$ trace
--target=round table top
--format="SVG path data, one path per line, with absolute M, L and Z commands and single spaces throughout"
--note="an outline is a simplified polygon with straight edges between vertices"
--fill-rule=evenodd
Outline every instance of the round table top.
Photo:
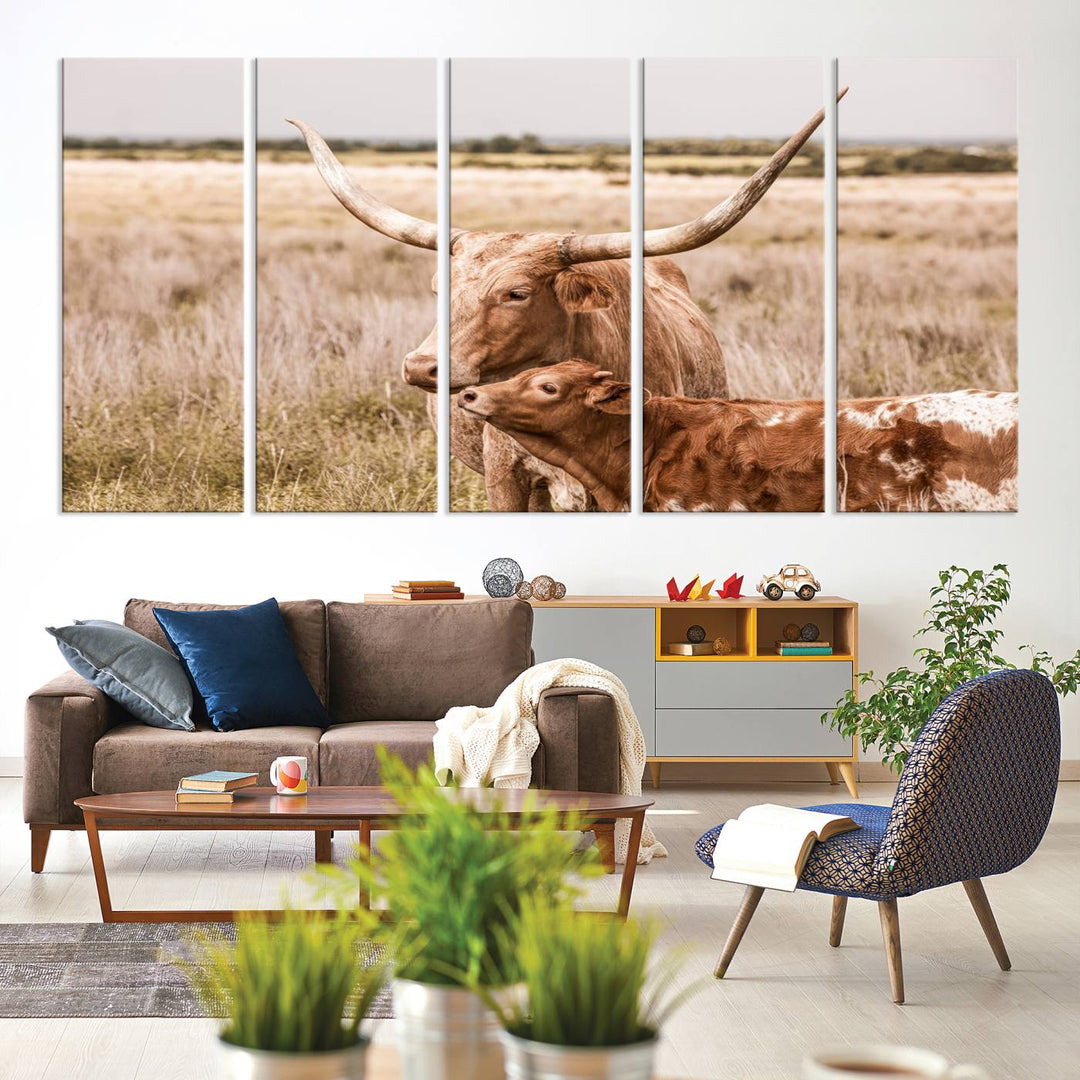
M 106 817 L 180 817 L 302 820 L 307 818 L 353 820 L 372 818 L 392 819 L 409 815 L 414 810 L 399 805 L 383 787 L 316 787 L 301 796 L 282 796 L 270 787 L 247 787 L 236 791 L 234 802 L 176 803 L 174 791 L 132 792 L 84 797 L 74 801 L 80 808 Z M 553 791 L 533 789 L 440 788 L 447 798 L 458 799 L 481 811 L 501 812 L 514 816 L 539 808 L 593 816 L 606 814 L 628 816 L 652 806 L 654 801 L 642 797 L 606 793 Z

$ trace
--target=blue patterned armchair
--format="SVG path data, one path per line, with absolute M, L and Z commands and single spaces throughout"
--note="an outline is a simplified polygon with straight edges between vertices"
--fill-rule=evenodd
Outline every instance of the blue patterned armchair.
M 853 804 L 829 804 L 806 809 L 849 815 L 862 827 L 814 846 L 796 887 L 834 895 L 829 945 L 839 946 L 849 896 L 878 902 L 894 1002 L 904 1002 L 897 899 L 953 883 L 962 882 L 1002 971 L 1011 964 L 980 879 L 1016 868 L 1034 852 L 1046 829 L 1053 805 L 1060 764 L 1060 719 L 1055 689 L 1045 676 L 1026 670 L 1007 670 L 980 677 L 957 688 L 937 708 L 915 742 L 901 776 L 891 808 Z M 749 886 L 714 973 L 723 978 L 764 890 Z M 721 825 L 699 838 L 696 853 L 710 867 Z

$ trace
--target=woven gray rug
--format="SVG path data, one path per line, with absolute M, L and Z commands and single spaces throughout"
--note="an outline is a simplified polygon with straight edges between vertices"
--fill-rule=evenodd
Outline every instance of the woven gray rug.
M 172 961 L 186 954 L 186 943 L 196 928 L 232 941 L 235 928 L 230 924 L 134 923 L 100 924 L 66 923 L 0 923 L 0 1018 L 98 1017 L 165 1017 L 194 1018 L 211 1016 L 194 994 L 183 971 Z M 390 990 L 383 989 L 368 1015 L 373 1018 L 392 1018 Z M 361 962 L 374 962 L 378 952 L 373 944 L 361 953 Z

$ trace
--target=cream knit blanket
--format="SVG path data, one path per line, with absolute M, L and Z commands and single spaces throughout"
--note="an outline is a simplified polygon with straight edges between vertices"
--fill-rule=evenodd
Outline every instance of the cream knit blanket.
M 464 706 L 451 708 L 443 719 L 438 721 L 434 742 L 435 770 L 440 783 L 446 784 L 451 774 L 461 786 L 482 786 L 487 784 L 507 788 L 527 788 L 531 779 L 531 760 L 540 742 L 537 726 L 537 710 L 542 692 L 553 687 L 577 687 L 605 692 L 615 701 L 618 723 L 620 770 L 620 795 L 640 795 L 646 752 L 644 738 L 623 682 L 610 672 L 581 659 L 565 658 L 545 662 L 529 668 L 508 685 L 491 708 Z M 656 839 L 647 818 L 642 833 L 638 863 L 647 863 L 655 856 L 667 856 L 666 849 Z M 616 823 L 616 861 L 625 863 L 631 822 L 624 819 Z

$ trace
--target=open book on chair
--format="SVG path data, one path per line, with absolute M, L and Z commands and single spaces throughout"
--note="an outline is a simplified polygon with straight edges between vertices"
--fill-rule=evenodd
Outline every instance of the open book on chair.
M 800 875 L 815 842 L 861 827 L 849 816 L 829 814 L 771 804 L 759 804 L 746 809 L 738 817 L 725 823 L 713 853 L 713 878 L 767 888 L 794 891 Z

